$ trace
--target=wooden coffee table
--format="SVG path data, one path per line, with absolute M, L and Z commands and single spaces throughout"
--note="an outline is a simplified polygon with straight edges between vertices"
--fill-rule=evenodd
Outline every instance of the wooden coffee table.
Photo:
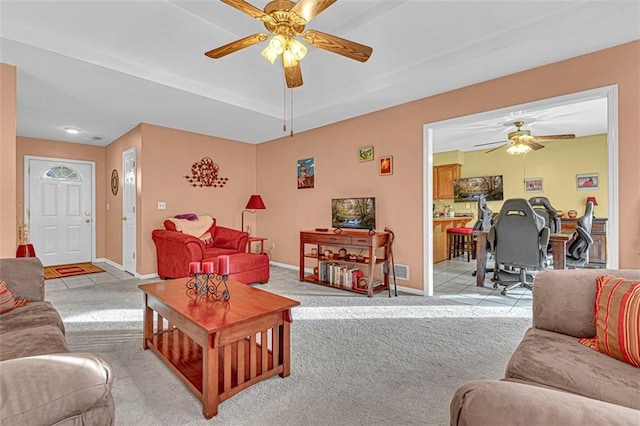
M 218 404 L 254 384 L 278 374 L 282 377 L 290 375 L 290 339 L 291 307 L 298 306 L 299 302 L 233 281 L 226 281 L 231 295 L 229 302 L 193 302 L 186 293 L 186 278 L 155 283 L 139 285 L 145 296 L 143 349 L 152 349 L 203 403 L 203 417 L 210 418 L 218 413 Z

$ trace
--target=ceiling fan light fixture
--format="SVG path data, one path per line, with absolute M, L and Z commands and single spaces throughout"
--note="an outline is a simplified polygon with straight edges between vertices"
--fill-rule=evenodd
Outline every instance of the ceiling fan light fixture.
M 262 54 L 267 60 L 273 64 L 279 55 L 282 54 L 287 44 L 287 41 L 284 36 L 279 34 L 272 37 L 267 46 L 262 52 Z
M 510 154 L 513 155 L 518 155 L 525 154 L 531 151 L 533 149 L 528 146 L 529 145 L 521 144 L 516 144 L 509 146 L 506 151 Z

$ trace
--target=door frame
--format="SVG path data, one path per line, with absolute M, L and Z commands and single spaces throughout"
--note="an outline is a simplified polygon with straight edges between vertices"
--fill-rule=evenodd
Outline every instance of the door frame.
M 23 222 L 28 225 L 29 229 L 31 225 L 30 220 L 30 193 L 29 164 L 30 160 L 38 160 L 71 164 L 81 164 L 90 166 L 91 182 L 91 245 L 91 260 L 93 263 L 96 259 L 96 222 L 95 218 L 96 214 L 96 180 L 95 176 L 96 166 L 95 161 L 85 160 L 66 159 L 57 157 L 49 157 L 26 155 L 24 156 L 23 185 Z
M 619 269 L 619 219 L 618 208 L 619 204 L 618 149 L 619 145 L 618 136 L 618 84 L 591 89 L 564 95 L 459 117 L 441 121 L 423 124 L 423 276 L 423 296 L 433 296 L 433 220 L 431 212 L 431 207 L 433 203 L 433 183 L 431 178 L 433 169 L 433 144 L 438 141 L 434 134 L 434 129 L 457 124 L 468 123 L 497 116 L 501 116 L 515 110 L 539 109 L 601 98 L 607 98 L 607 130 L 608 176 L 607 267 L 611 269 Z

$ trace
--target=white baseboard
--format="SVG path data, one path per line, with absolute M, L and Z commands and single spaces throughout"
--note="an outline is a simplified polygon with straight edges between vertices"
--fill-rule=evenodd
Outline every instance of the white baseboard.
M 124 267 L 121 265 L 107 258 L 97 258 L 92 262 L 97 263 L 106 263 L 120 270 L 124 270 Z
M 97 258 L 92 262 L 99 263 L 105 263 L 118 269 L 124 271 L 123 265 L 117 263 L 107 258 Z M 138 274 L 137 272 L 132 275 L 138 279 L 144 280 L 148 279 L 159 278 L 159 276 L 157 273 L 145 274 Z

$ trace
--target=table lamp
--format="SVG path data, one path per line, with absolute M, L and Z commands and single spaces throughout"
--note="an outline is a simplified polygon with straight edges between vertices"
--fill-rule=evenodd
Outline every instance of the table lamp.
M 591 196 L 587 197 L 585 204 L 586 205 L 590 202 L 592 202 L 594 207 L 598 205 L 598 203 L 595 196 Z M 593 212 L 593 217 L 595 217 L 595 208 Z
M 245 212 L 255 213 L 258 209 L 266 209 L 265 205 L 260 195 L 251 195 L 249 200 L 245 208 L 242 213 L 242 231 L 244 231 L 244 216 Z

